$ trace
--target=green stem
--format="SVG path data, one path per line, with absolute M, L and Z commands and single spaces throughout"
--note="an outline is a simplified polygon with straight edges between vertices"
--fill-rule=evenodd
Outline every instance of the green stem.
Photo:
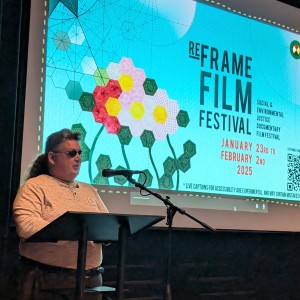
M 93 183 L 92 170 L 91 171 L 92 167 L 91 165 L 93 153 L 97 142 L 99 137 L 101 134 L 104 128 L 104 126 L 103 124 L 96 135 L 91 148 L 89 155 L 89 163 L 88 168 L 90 183 Z
M 156 167 L 154 161 L 151 150 L 152 148 L 151 146 L 149 149 L 149 155 L 151 163 L 155 172 L 158 184 L 159 187 L 159 175 Z
M 171 144 L 170 139 L 168 134 L 167 137 L 168 144 L 173 155 L 173 157 L 176 163 L 176 172 L 177 176 L 176 185 L 176 190 L 178 190 L 179 186 L 179 170 L 177 166 L 177 159 L 173 146 Z
M 123 156 L 126 166 L 127 169 L 130 169 L 129 163 L 127 157 L 125 150 L 124 144 L 121 144 L 121 148 Z M 128 180 L 128 186 L 132 186 L 132 185 Z
M 130 169 L 129 164 L 125 150 L 124 144 L 121 144 L 121 147 L 123 156 L 126 166 L 127 169 Z

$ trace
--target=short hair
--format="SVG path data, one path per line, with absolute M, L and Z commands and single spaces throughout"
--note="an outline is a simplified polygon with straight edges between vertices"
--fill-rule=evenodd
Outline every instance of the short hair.
M 61 131 L 55 132 L 48 136 L 47 140 L 46 141 L 45 153 L 39 155 L 33 162 L 24 181 L 25 181 L 31 178 L 36 177 L 42 174 L 46 174 L 49 175 L 48 162 L 48 153 L 52 151 L 55 151 L 56 149 L 63 141 L 68 140 L 72 140 L 79 141 L 80 139 L 80 133 L 78 132 L 72 132 L 71 130 L 67 129 L 62 129 Z

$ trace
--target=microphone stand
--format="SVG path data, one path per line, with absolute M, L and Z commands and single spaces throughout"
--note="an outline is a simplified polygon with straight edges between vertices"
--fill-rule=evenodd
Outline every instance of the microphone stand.
M 167 276 L 165 285 L 165 289 L 164 300 L 172 300 L 172 295 L 170 279 L 171 275 L 171 249 L 172 235 L 172 231 L 173 219 L 176 213 L 177 212 L 188 217 L 198 223 L 205 228 L 213 232 L 217 231 L 214 228 L 203 222 L 194 217 L 181 208 L 180 208 L 172 203 L 169 196 L 167 196 L 164 198 L 159 194 L 153 192 L 143 185 L 133 179 L 131 175 L 126 176 L 128 181 L 137 187 L 145 191 L 154 196 L 160 200 L 163 201 L 167 208 L 167 218 L 168 232 L 167 265 Z

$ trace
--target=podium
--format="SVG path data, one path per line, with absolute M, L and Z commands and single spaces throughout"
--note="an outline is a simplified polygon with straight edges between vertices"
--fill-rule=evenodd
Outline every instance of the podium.
M 74 241 L 78 241 L 78 253 L 76 279 L 76 299 L 83 299 L 84 291 L 85 268 L 87 247 L 87 241 L 92 241 L 101 243 L 118 242 L 118 254 L 116 288 L 116 295 L 118 300 L 122 300 L 124 292 L 125 264 L 127 238 L 150 227 L 164 219 L 164 216 L 134 215 L 121 214 L 99 213 L 66 212 L 42 229 L 27 239 L 26 242 L 56 242 L 60 240 Z

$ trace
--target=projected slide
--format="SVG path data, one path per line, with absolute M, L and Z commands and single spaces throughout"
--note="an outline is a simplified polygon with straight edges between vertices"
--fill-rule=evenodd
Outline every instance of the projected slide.
M 47 30 L 46 72 L 43 123 L 43 140 L 52 132 L 66 127 L 82 133 L 83 164 L 78 180 L 96 184 L 124 187 L 131 186 L 124 176 L 105 178 L 101 175 L 103 169 L 127 169 L 145 171 L 135 178 L 149 188 L 194 193 L 241 196 L 300 201 L 300 54 L 300 35 L 193 0 L 117 0 L 113 1 L 93 0 L 50 0 Z

